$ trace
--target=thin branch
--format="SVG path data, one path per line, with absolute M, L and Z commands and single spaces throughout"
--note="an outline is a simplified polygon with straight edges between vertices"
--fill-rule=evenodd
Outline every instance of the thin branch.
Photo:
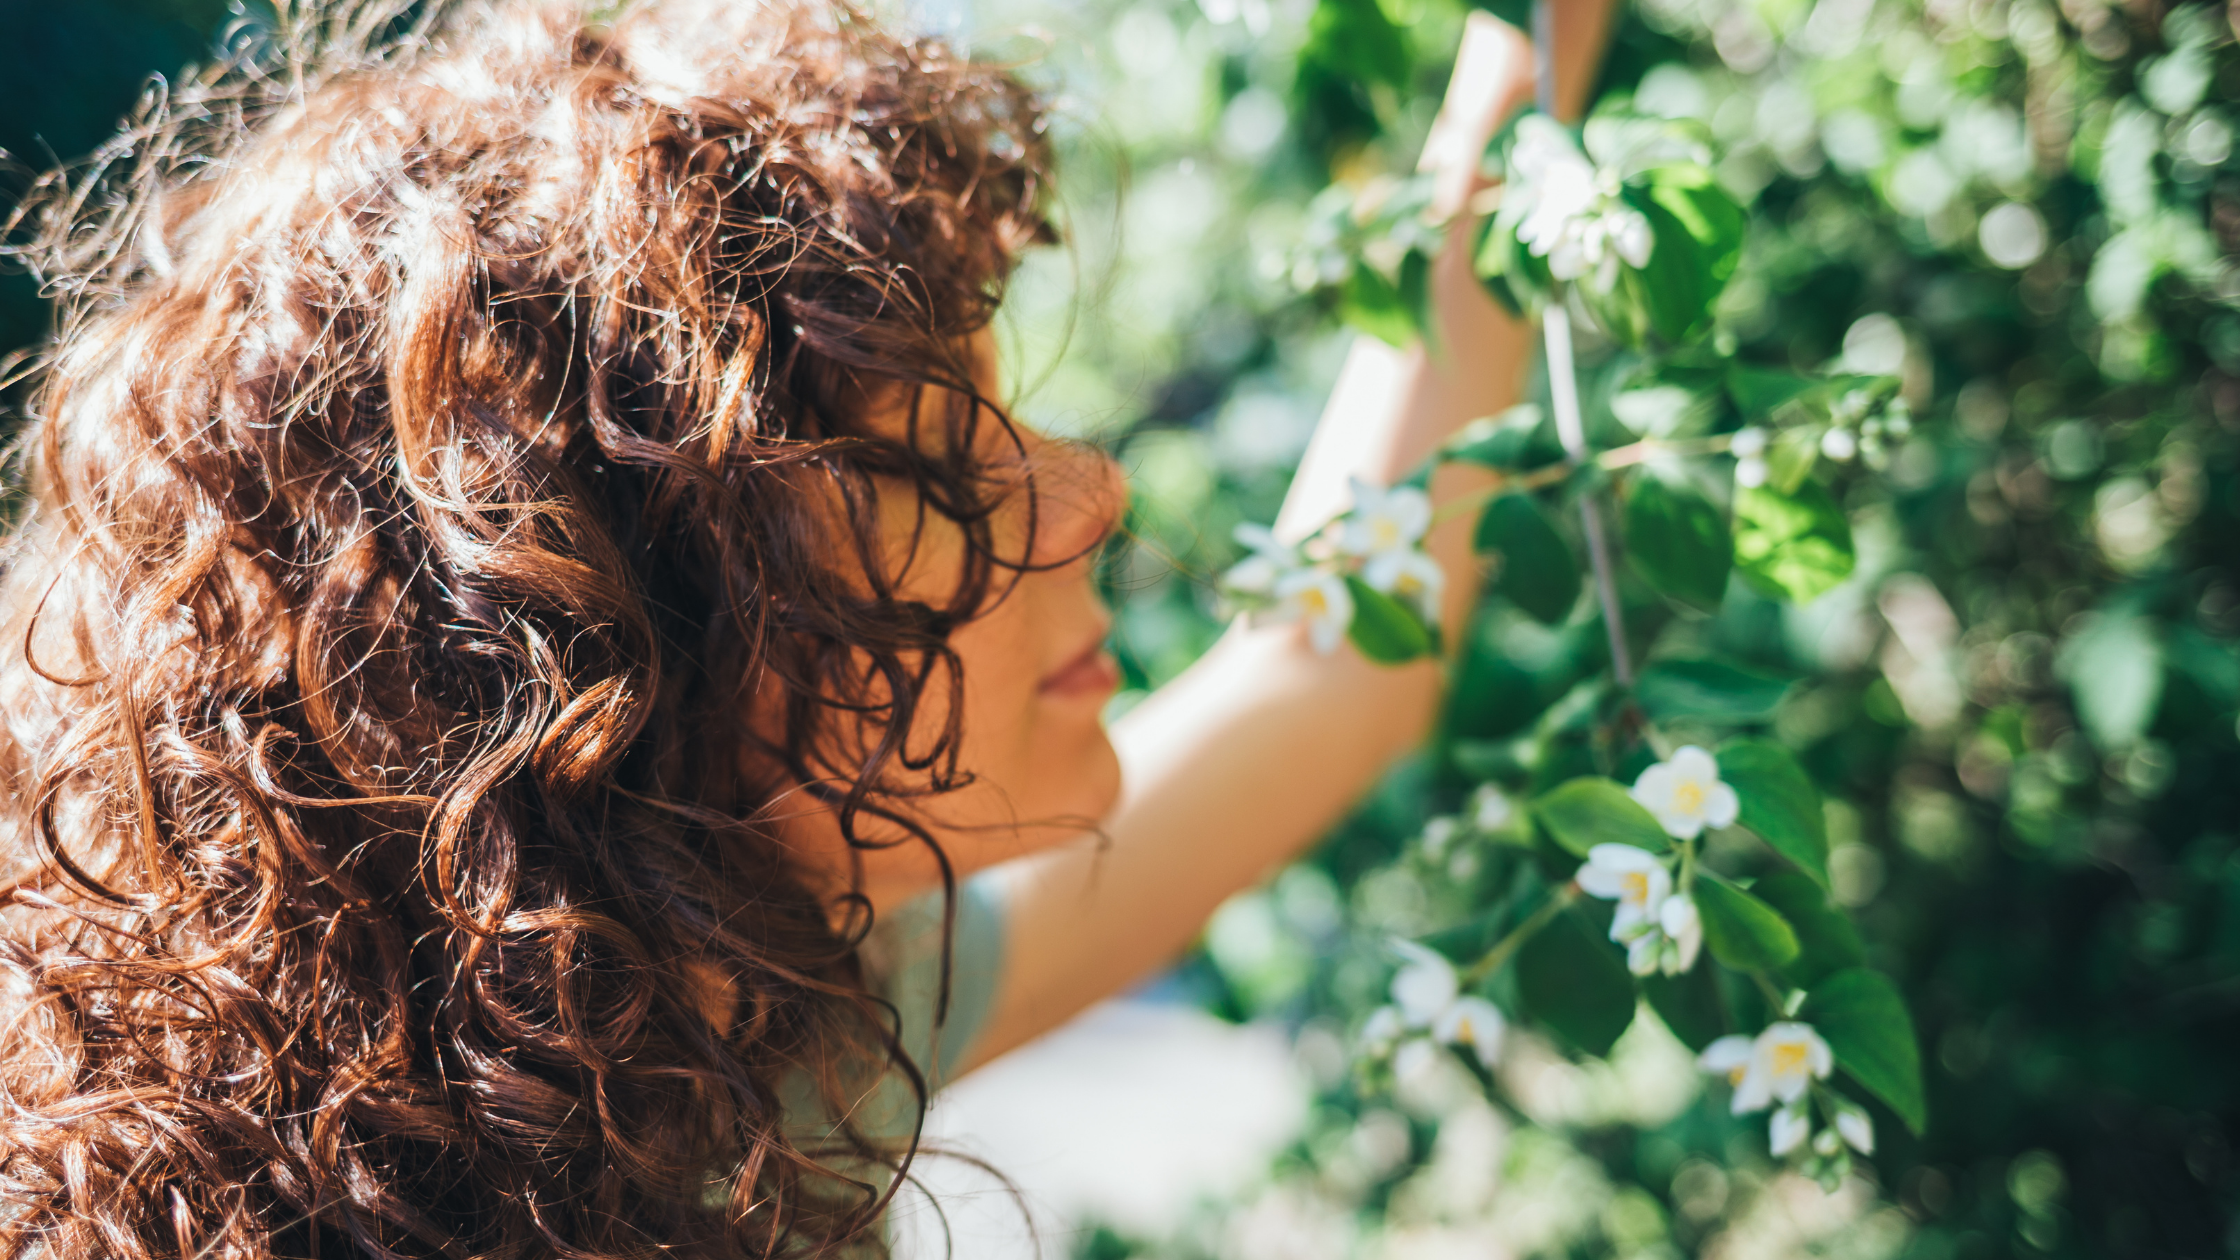
M 1569 314 L 1559 295 L 1542 312 L 1542 335 L 1547 359 L 1550 394 L 1559 438 L 1573 467 L 1583 464 L 1592 458 L 1587 448 L 1579 402 Z M 1608 539 L 1596 499 L 1591 493 L 1579 496 L 1582 530 L 1589 555 L 1596 592 L 1609 641 L 1613 674 L 1621 687 L 1631 687 L 1633 675 Z M 1539 0 L 1536 12 L 1546 10 L 1548 0 Z
M 1565 885 L 1552 895 L 1527 918 L 1498 942 L 1461 976 L 1462 988 L 1468 989 L 1496 973 L 1520 947 L 1581 895 L 1576 882 Z

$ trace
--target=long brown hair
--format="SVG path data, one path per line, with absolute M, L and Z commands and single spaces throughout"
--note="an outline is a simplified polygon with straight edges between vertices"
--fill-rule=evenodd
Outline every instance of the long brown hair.
M 957 784 L 955 707 L 919 702 L 958 667 L 944 640 L 1003 580 L 988 522 L 1005 481 L 976 463 L 1009 422 L 973 390 L 962 341 L 988 321 L 1017 252 L 1049 233 L 1038 211 L 1048 162 L 1039 105 L 1013 78 L 926 41 L 890 36 L 844 0 L 643 0 L 609 30 L 569 3 L 354 3 L 287 4 L 277 29 L 241 33 L 230 63 L 154 100 L 87 173 L 50 177 L 21 202 L 13 240 L 63 301 L 62 329 L 37 369 L 0 604 L 0 763 L 10 844 L 0 889 L 0 1256 L 143 1257 L 803 1255 L 873 1238 L 886 1184 L 910 1153 L 848 1126 L 817 1148 L 788 1133 L 779 1094 L 806 1079 L 841 1116 L 864 1084 L 849 1063 L 889 1061 L 924 1092 L 856 961 L 867 911 L 835 916 L 759 821 L 780 786 L 822 798 L 855 844 L 868 814 L 931 846 L 907 798 Z M 900 493 L 971 542 L 954 597 L 936 606 L 899 597 L 878 506 Z M 911 420 L 902 437 L 866 417 L 900 398 Z

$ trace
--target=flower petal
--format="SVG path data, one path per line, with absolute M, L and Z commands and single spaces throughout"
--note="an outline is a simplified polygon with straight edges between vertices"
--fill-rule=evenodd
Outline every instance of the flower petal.
M 1665 940 L 1661 933 L 1652 930 L 1636 937 L 1628 947 L 1627 965 L 1630 972 L 1636 976 L 1644 977 L 1654 974 L 1658 969 L 1660 952 Z
M 1871 1155 L 1874 1150 L 1874 1134 L 1871 1118 L 1863 1111 L 1847 1107 L 1838 1110 L 1835 1119 L 1835 1128 L 1845 1142 L 1864 1155 Z
M 1486 999 L 1474 996 L 1462 996 L 1455 1001 L 1433 1029 L 1433 1035 L 1444 1043 L 1471 1047 L 1483 1066 L 1491 1068 L 1498 1059 L 1506 1032 L 1506 1021 L 1499 1009 Z
M 1680 782 L 1679 778 L 1670 763 L 1659 763 L 1644 769 L 1628 793 L 1635 801 L 1654 813 L 1670 807 Z
M 1412 1028 L 1429 1028 L 1456 999 L 1460 988 L 1459 979 L 1452 964 L 1441 955 L 1411 942 L 1397 941 L 1393 944 L 1406 961 L 1391 979 L 1390 995 L 1405 1024 Z
M 1777 1158 L 1786 1156 L 1803 1145 L 1810 1134 L 1809 1115 L 1801 1108 L 1785 1107 L 1775 1111 L 1770 1122 L 1769 1143 L 1771 1154 Z
M 1707 1073 L 1728 1074 L 1747 1065 L 1754 1050 L 1753 1039 L 1747 1036 L 1735 1034 L 1720 1037 L 1704 1048 L 1698 1059 L 1698 1066 Z
M 1754 1055 L 1749 1064 L 1743 1068 L 1742 1076 L 1736 1087 L 1730 1109 L 1731 1113 L 1738 1115 L 1763 1109 L 1773 1101 L 1771 1071 Z
M 1708 788 L 1702 813 L 1704 820 L 1710 827 L 1721 828 L 1733 825 L 1739 816 L 1739 797 L 1733 788 L 1723 782 L 1714 782 Z
M 1589 867 L 1619 872 L 1633 872 L 1653 870 L 1663 870 L 1664 864 L 1656 855 L 1634 845 L 1621 843 L 1602 843 L 1590 847 L 1587 856 Z
M 1677 749 L 1667 763 L 1679 775 L 1691 780 L 1707 784 L 1718 777 L 1718 769 L 1715 758 L 1706 750 L 1699 746 L 1689 745 Z

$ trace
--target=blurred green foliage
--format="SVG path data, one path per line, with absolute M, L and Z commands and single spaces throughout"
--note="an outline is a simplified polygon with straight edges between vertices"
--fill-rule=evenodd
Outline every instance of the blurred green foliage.
M 1607 1068 L 1568 1065 L 1559 1046 L 1521 1051 L 1493 1091 L 1363 1092 L 1345 1066 L 1356 1019 L 1383 999 L 1383 936 L 1464 931 L 1485 896 L 1462 870 L 1427 864 L 1417 833 L 1509 765 L 1509 736 L 1566 717 L 1558 702 L 1601 662 L 1600 631 L 1489 598 L 1442 743 L 1403 770 L 1311 860 L 1222 912 L 1185 980 L 1218 1010 L 1292 1020 L 1323 1086 L 1314 1127 L 1259 1192 L 1173 1240 L 1099 1239 L 1105 1254 L 1723 1254 L 2240 1256 L 2235 1034 L 2240 1032 L 2240 743 L 2234 725 L 2240 693 L 2240 469 L 2240 169 L 2232 160 L 2240 61 L 2224 7 L 2012 0 L 1652 0 L 1623 18 L 1602 84 L 1644 113 L 1699 120 L 1718 138 L 1721 182 L 1753 209 L 1749 247 L 1721 303 L 1717 336 L 1752 363 L 1897 375 L 1917 423 L 1833 487 L 1860 554 L 1856 572 L 1798 611 L 1736 581 L 1711 618 L 1677 613 L 1638 585 L 1625 592 L 1660 658 L 1719 652 L 1791 681 L 1771 723 L 1824 789 L 1835 892 L 1920 1020 L 1932 1123 L 1918 1141 L 1886 1121 L 1872 1181 L 1824 1199 L 1776 1176 L 1759 1135 L 1640 1022 Z M 1115 569 L 1127 668 L 1147 687 L 1192 658 L 1216 628 L 1205 577 L 1230 560 L 1229 526 L 1269 518 L 1341 352 L 1326 275 L 1314 271 L 1311 204 L 1329 178 L 1353 188 L 1408 170 L 1440 88 L 1461 10 L 1442 3 L 1252 5 L 1213 1 L 982 11 L 988 38 L 1031 20 L 1060 30 L 1039 68 L 1087 102 L 1070 173 L 1082 285 L 1022 281 L 1020 309 L 1081 311 L 1066 360 L 1028 407 L 1113 440 L 1137 475 L 1136 543 Z M 1357 33 L 1381 15 L 1405 53 Z M 1622 424 L 1590 386 L 1590 426 Z M 1050 363 L 1055 351 L 1027 334 L 1022 362 Z
M 1856 572 L 1801 610 L 1785 611 L 1737 580 L 1711 617 L 1678 613 L 1638 584 L 1625 592 L 1661 659 L 1715 649 L 1787 682 L 1771 721 L 1826 794 L 1831 882 L 1920 1021 L 1932 1123 L 1919 1140 L 1886 1122 L 1871 1178 L 1832 1195 L 1776 1173 L 1759 1122 L 1734 1120 L 1655 1020 L 1637 1020 L 1602 1066 L 1532 1039 L 1514 1047 L 1494 1092 L 1449 1073 L 1393 1095 L 1362 1091 L 1347 1066 L 1352 1021 L 1383 998 L 1385 935 L 1466 931 L 1481 897 L 1463 850 L 1434 864 L 1416 837 L 1488 776 L 1512 772 L 1506 740 L 1532 723 L 1561 723 L 1572 682 L 1601 665 L 1601 629 L 1491 597 L 1457 673 L 1458 702 L 1436 747 L 1403 767 L 1314 858 L 1225 909 L 1173 985 L 1230 1015 L 1287 1019 L 1319 1086 L 1313 1126 L 1247 1201 L 1216 1205 L 1175 1239 L 1091 1238 L 1089 1255 L 1431 1255 L 2240 1256 L 2240 654 L 2240 167 L 2233 155 L 2240 59 L 2224 7 L 2136 0 L 1648 0 L 1621 20 L 1602 84 L 1645 113 L 1701 120 L 1720 140 L 1719 180 L 1753 209 L 1749 245 L 1721 303 L 1717 333 L 1753 362 L 1897 374 L 1919 424 L 1837 493 L 1860 552 Z M 1027 412 L 1050 427 L 1110 442 L 1136 477 L 1131 539 L 1110 570 L 1131 697 L 1182 669 L 1219 630 L 1209 577 L 1232 559 L 1231 526 L 1271 517 L 1349 336 L 1300 264 L 1321 190 L 1410 169 L 1463 18 L 1454 0 L 985 0 L 952 20 L 1052 85 L 1068 123 L 1063 212 L 1072 246 L 1033 261 L 1006 307 L 1007 352 Z M 129 106 L 147 74 L 178 68 L 228 20 L 213 0 L 10 0 L 0 7 L 0 146 L 29 168 L 85 152 Z M 0 345 L 25 345 L 44 323 L 26 280 L 0 278 Z M 1622 424 L 1590 389 L 1590 424 Z

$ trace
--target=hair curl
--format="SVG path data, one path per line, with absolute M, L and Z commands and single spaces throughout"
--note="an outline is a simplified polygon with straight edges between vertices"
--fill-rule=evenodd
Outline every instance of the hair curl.
M 972 388 L 962 339 L 988 321 L 1016 254 L 1050 233 L 1038 209 L 1048 165 L 1039 104 L 1007 74 L 880 28 L 844 0 L 645 0 L 609 30 L 569 3 L 427 4 L 296 4 L 276 31 L 241 33 L 230 63 L 151 103 L 86 174 L 47 177 L 17 213 L 26 256 L 65 303 L 62 331 L 39 365 L 2 606 L 0 770 L 14 834 L 0 895 L 0 1257 L 796 1256 L 874 1240 L 885 1178 L 910 1156 L 851 1129 L 830 1149 L 804 1149 L 781 1123 L 780 1086 L 805 1076 L 840 1114 L 860 1085 L 845 1065 L 883 1057 L 925 1088 L 866 989 L 855 951 L 869 912 L 834 916 L 757 819 L 783 785 L 839 808 L 851 842 L 865 813 L 914 828 L 908 797 L 957 784 L 955 718 L 919 701 L 957 666 L 945 636 L 1002 582 L 989 522 L 1003 482 L 977 461 L 1009 421 Z M 905 493 L 972 542 L 952 600 L 909 603 L 883 561 L 878 502 Z M 868 420 L 895 398 L 909 408 L 905 436 Z M 774 734 L 743 715 L 782 695 Z

